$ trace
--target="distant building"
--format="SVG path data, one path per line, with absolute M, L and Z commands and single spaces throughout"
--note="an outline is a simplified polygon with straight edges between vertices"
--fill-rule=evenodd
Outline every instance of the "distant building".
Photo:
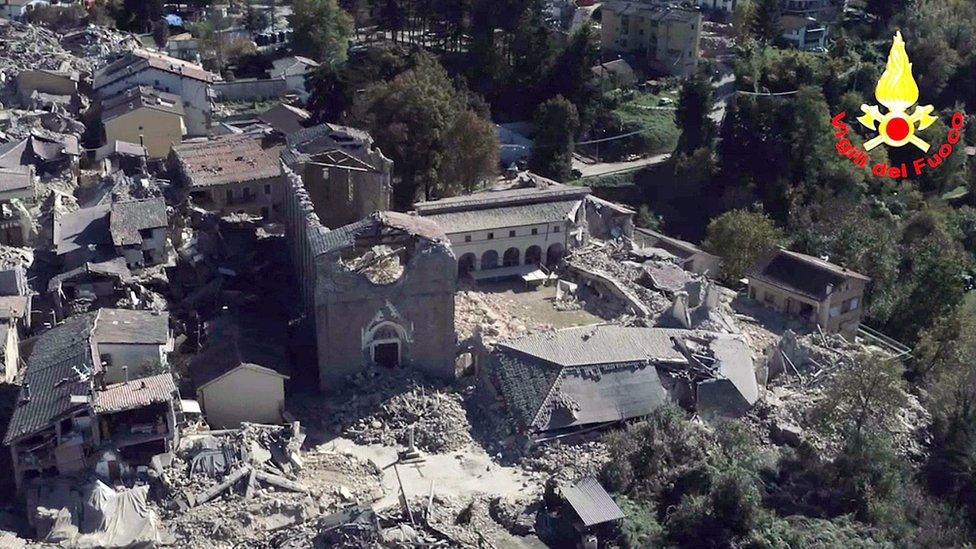
M 319 221 L 314 200 L 302 185 L 301 179 L 289 171 L 285 215 L 286 235 L 301 287 L 302 300 L 309 319 L 313 319 L 317 345 L 320 388 L 330 391 L 337 390 L 346 376 L 357 373 L 367 364 L 393 368 L 413 366 L 435 377 L 453 378 L 456 340 L 454 328 L 455 259 L 448 238 L 435 223 L 420 217 L 392 212 L 377 212 L 360 221 L 330 231 Z
M 32 0 L 3 0 L 0 6 L 0 16 L 10 19 L 19 19 L 27 13 L 31 8 Z
M 780 25 L 783 30 L 782 39 L 795 48 L 808 51 L 824 51 L 826 47 L 827 27 L 816 19 L 808 16 L 790 15 L 785 15 L 780 18 Z
M 110 141 L 95 151 L 92 159 L 95 167 L 105 176 L 115 172 L 120 171 L 129 176 L 145 173 L 148 152 L 143 146 L 133 143 L 115 140 L 117 141 Z
M 112 204 L 110 218 L 109 231 L 117 253 L 123 257 L 130 268 L 136 268 L 161 264 L 166 262 L 169 249 L 167 237 L 168 222 L 165 202 L 163 198 L 153 198 L 149 199 L 121 201 Z
M 165 158 L 173 145 L 179 144 L 187 132 L 182 99 L 177 95 L 163 92 L 147 86 L 135 86 L 115 96 L 103 100 L 101 119 L 105 130 L 106 142 L 111 143 L 119 141 L 140 144 L 146 149 L 150 158 Z
M 148 86 L 163 92 L 174 94 L 180 97 L 182 101 L 188 135 L 196 136 L 206 135 L 211 122 L 213 102 L 212 85 L 219 77 L 195 64 L 159 53 L 137 49 L 95 72 L 93 82 L 93 90 L 104 100 L 121 93 L 135 86 Z
M 610 89 L 633 86 L 637 81 L 637 77 L 632 67 L 623 58 L 595 65 L 591 70 L 598 79 L 605 83 L 604 87 Z
M 747 274 L 750 298 L 784 313 L 797 316 L 810 323 L 819 326 L 825 333 L 840 333 L 846 336 L 853 336 L 857 331 L 863 311 L 863 297 L 869 277 L 815 257 L 779 248 L 758 264 Z
M 276 217 L 282 200 L 282 175 L 278 147 L 264 142 L 262 135 L 238 134 L 221 136 L 210 140 L 188 142 L 173 148 L 171 155 L 171 164 L 195 205 L 222 215 L 241 212 L 269 219 Z
M 436 223 L 445 232 L 458 259 L 457 272 L 460 277 L 471 275 L 476 278 L 517 275 L 523 267 L 542 264 L 555 265 L 569 248 L 582 242 L 583 234 L 575 230 L 583 220 L 582 199 L 591 193 L 589 188 L 562 185 L 533 174 L 522 176 L 529 180 L 531 186 L 499 191 L 490 191 L 414 204 L 417 214 Z
M 290 105 L 280 103 L 258 115 L 258 119 L 267 124 L 273 129 L 283 135 L 287 136 L 303 130 L 306 123 L 311 119 L 311 114 L 306 110 Z
M 699 0 L 699 5 L 704 9 L 723 12 L 729 14 L 734 13 L 736 7 L 738 3 L 738 0 Z
M 286 90 L 297 93 L 304 102 L 309 96 L 309 91 L 307 87 L 307 78 L 319 67 L 319 63 L 311 59 L 300 56 L 290 56 L 276 60 L 272 62 L 273 67 L 269 74 L 273 78 L 283 78 L 286 82 Z
M 689 76 L 696 70 L 699 58 L 702 14 L 699 7 L 690 7 L 673 2 L 610 1 L 602 5 L 602 22 L 601 41 L 604 54 L 630 55 L 651 69 L 679 76 Z
M 27 208 L 35 202 L 35 191 L 36 179 L 33 165 L 5 168 L 0 167 L 0 244 L 12 246 L 23 246 L 30 243 L 34 232 L 32 217 Z
M 74 96 L 78 94 L 79 73 L 75 71 L 57 71 L 42 69 L 20 71 L 17 75 L 17 91 L 22 101 L 27 101 L 35 91 L 41 93 L 59 96 Z
M 89 262 L 102 262 L 117 257 L 124 257 L 128 268 L 139 268 L 161 264 L 166 261 L 169 247 L 166 230 L 167 220 L 165 203 L 162 198 L 147 199 L 103 204 L 77 210 L 60 216 L 54 223 L 54 236 L 55 250 L 66 269 L 73 269 Z

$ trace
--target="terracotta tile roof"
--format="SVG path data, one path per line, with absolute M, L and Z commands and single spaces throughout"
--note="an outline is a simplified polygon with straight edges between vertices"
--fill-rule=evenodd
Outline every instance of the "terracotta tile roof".
M 177 392 L 175 384 L 171 374 L 165 373 L 157 375 L 109 385 L 103 389 L 94 391 L 92 402 L 93 411 L 97 414 L 118 412 L 145 407 L 157 403 L 166 402 L 174 399 Z
M 240 183 L 276 177 L 282 174 L 279 157 L 279 151 L 274 148 L 263 149 L 260 138 L 252 135 L 226 135 L 208 141 L 192 142 L 185 142 L 172 148 L 178 163 L 191 188 Z

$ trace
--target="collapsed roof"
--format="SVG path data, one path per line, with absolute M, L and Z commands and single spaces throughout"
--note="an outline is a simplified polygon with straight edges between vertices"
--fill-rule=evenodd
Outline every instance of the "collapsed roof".
M 819 258 L 779 248 L 771 254 L 750 271 L 748 277 L 774 285 L 818 301 L 823 300 L 850 278 L 868 282 L 869 277 Z
M 749 345 L 738 336 L 679 329 L 626 327 L 614 325 L 600 325 L 567 329 L 528 336 L 513 342 L 499 344 L 493 356 L 494 372 L 511 413 L 519 424 L 529 432 L 545 432 L 613 422 L 648 415 L 669 399 L 660 374 L 686 376 L 697 382 L 699 412 L 711 415 L 739 415 L 755 403 L 759 395 Z

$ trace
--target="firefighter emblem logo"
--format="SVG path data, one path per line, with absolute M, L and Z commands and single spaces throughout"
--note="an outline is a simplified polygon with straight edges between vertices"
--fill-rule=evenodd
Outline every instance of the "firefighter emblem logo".
M 878 135 L 864 144 L 864 149 L 869 151 L 883 143 L 893 147 L 901 147 L 910 143 L 924 152 L 929 150 L 931 145 L 916 134 L 932 125 L 938 119 L 931 114 L 935 108 L 931 105 L 918 105 L 909 113 L 910 109 L 918 102 L 919 88 L 912 74 L 912 65 L 909 60 L 903 38 L 899 30 L 895 35 L 884 72 L 877 85 L 875 93 L 876 100 L 888 110 L 883 115 L 880 106 L 863 104 L 860 108 L 865 114 L 857 119 L 863 125 L 873 131 L 877 131 Z

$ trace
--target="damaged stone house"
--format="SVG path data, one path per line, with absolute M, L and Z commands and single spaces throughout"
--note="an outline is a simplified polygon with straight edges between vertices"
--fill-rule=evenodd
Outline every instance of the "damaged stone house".
M 373 142 L 372 137 L 363 130 L 330 124 L 322 124 L 290 133 L 287 138 L 288 149 L 282 154 L 282 159 L 293 171 L 301 176 L 305 187 L 315 205 L 315 211 L 324 225 L 333 229 L 355 222 L 374 212 L 390 210 L 393 164 Z
M 301 182 L 301 178 L 287 170 L 288 200 L 285 205 L 286 234 L 302 291 L 304 305 L 314 323 L 317 345 L 320 387 L 324 390 L 336 390 L 344 378 L 370 363 L 388 367 L 412 366 L 438 377 L 453 378 L 456 341 L 454 325 L 455 258 L 447 237 L 437 225 L 425 218 L 392 212 L 376 212 L 361 220 L 331 231 L 319 221 L 314 201 Z
M 703 275 L 708 274 L 715 276 L 719 273 L 721 258 L 705 251 L 693 243 L 671 237 L 651 229 L 635 228 L 633 238 L 636 245 L 646 250 L 648 254 L 652 254 L 661 259 L 669 259 L 675 261 L 682 269 Z
M 93 90 L 103 101 L 136 86 L 146 86 L 180 97 L 185 117 L 186 133 L 191 136 L 206 136 L 211 122 L 213 103 L 213 94 L 212 85 L 219 77 L 198 65 L 159 53 L 137 49 L 126 54 L 119 59 L 96 71 L 93 78 Z
M 584 199 L 591 193 L 588 188 L 562 185 L 528 173 L 524 178 L 525 187 L 496 191 L 490 191 L 414 204 L 417 214 L 436 223 L 447 235 L 458 258 L 456 272 L 458 277 L 472 276 L 475 280 L 520 275 L 540 264 L 555 265 L 570 248 L 583 243 L 586 237 L 585 228 Z
M 123 257 L 117 257 L 103 262 L 87 262 L 75 268 L 58 274 L 49 280 L 48 291 L 59 319 L 79 311 L 73 309 L 75 302 L 84 301 L 84 309 L 114 306 L 128 291 L 127 286 L 134 278 Z
M 194 204 L 207 210 L 223 215 L 235 213 L 245 213 L 268 219 L 278 218 L 283 197 L 282 176 L 279 146 L 258 133 L 220 136 L 210 140 L 187 142 L 173 148 L 170 157 L 170 165 Z
M 57 255 L 61 258 L 64 268 L 69 271 L 90 263 L 102 263 L 116 257 L 123 257 L 129 269 L 158 265 L 167 262 L 170 246 L 167 235 L 168 225 L 165 202 L 161 197 L 139 200 L 129 200 L 92 206 L 62 215 L 54 222 L 54 242 Z
M 749 297 L 773 309 L 802 319 L 813 325 L 819 326 L 825 333 L 839 333 L 847 337 L 853 337 L 857 332 L 862 314 L 864 294 L 869 277 L 822 259 L 780 248 L 763 259 L 747 274 Z
M 737 417 L 749 410 L 760 396 L 749 344 L 741 337 L 694 330 L 597 325 L 532 335 L 498 345 L 489 360 L 489 380 L 502 397 L 521 434 L 529 441 L 554 435 L 613 424 L 647 415 L 670 400 L 695 411 L 704 417 Z
M 147 464 L 151 456 L 171 450 L 177 443 L 180 399 L 164 357 L 172 347 L 168 326 L 168 315 L 150 312 L 102 309 L 98 311 L 74 316 L 39 336 L 27 361 L 21 388 L 4 440 L 11 452 L 14 475 L 19 491 L 29 479 L 82 473 L 97 467 L 107 469 L 110 477 L 116 479 L 125 473 L 127 465 Z
M 77 177 L 79 173 L 81 152 L 78 136 L 73 134 L 65 134 L 35 130 L 31 135 L 21 140 L 16 140 L 0 145 L 0 168 L 14 169 L 32 166 L 38 175 L 56 175 L 64 173 L 70 173 Z
M 33 223 L 28 208 L 36 202 L 36 179 L 33 165 L 10 167 L 0 167 L 0 244 L 12 246 L 24 246 L 31 242 L 34 234 Z

